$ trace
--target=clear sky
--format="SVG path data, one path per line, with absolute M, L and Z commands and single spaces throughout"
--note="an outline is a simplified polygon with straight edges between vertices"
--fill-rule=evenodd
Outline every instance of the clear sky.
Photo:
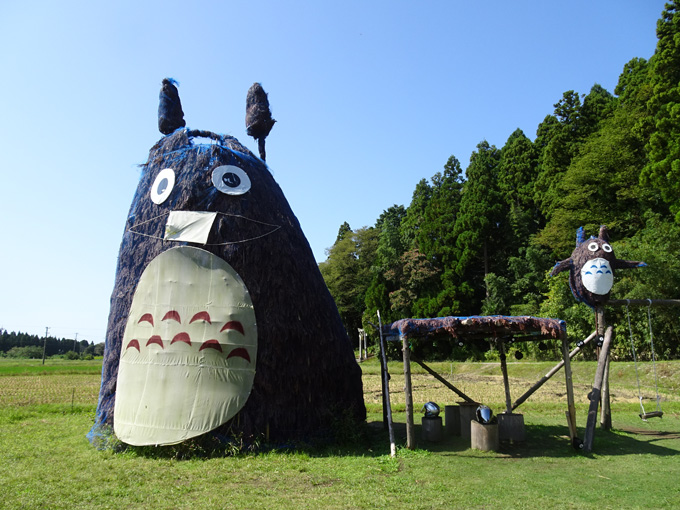
M 150 147 L 162 136 L 157 129 L 158 94 L 163 77 L 176 78 L 188 127 L 233 135 L 256 153 L 256 143 L 245 135 L 245 93 L 256 80 L 267 90 L 276 124 L 267 141 L 267 162 L 301 223 L 318 261 L 322 261 L 344 220 L 353 228 L 373 224 L 382 211 L 394 204 L 408 205 L 417 182 L 440 171 L 450 155 L 455 155 L 465 168 L 477 144 L 484 139 L 500 148 L 518 126 L 533 140 L 536 128 L 567 89 L 586 94 L 596 82 L 612 93 L 624 64 L 634 57 L 650 58 L 656 46 L 655 26 L 664 6 L 663 0 L 479 1 L 448 0 L 242 1 L 64 1 L 0 0 L 0 168 L 2 235 L 0 242 L 0 327 L 10 330 L 52 336 L 104 341 L 117 255 L 127 212 Z

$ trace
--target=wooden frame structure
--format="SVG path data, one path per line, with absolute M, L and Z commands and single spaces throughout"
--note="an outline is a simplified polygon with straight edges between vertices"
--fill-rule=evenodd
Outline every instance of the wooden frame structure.
M 402 341 L 407 421 L 407 448 L 414 448 L 413 398 L 411 384 L 410 363 L 412 359 L 438 380 L 466 401 L 474 403 L 473 399 L 456 388 L 424 363 L 411 355 L 409 344 L 409 338 L 424 338 L 447 335 L 461 342 L 479 338 L 492 339 L 500 352 L 500 362 L 505 391 L 506 411 L 509 414 L 564 365 L 568 405 L 566 413 L 570 436 L 572 444 L 580 442 L 576 436 L 575 409 L 570 359 L 580 350 L 580 346 L 570 353 L 567 337 L 565 321 L 524 316 L 473 316 L 471 317 L 447 317 L 432 319 L 403 319 L 381 327 L 380 333 L 389 341 Z M 536 341 L 545 339 L 561 340 L 563 359 L 557 367 L 536 384 L 513 404 L 510 394 L 505 348 L 506 344 L 521 341 Z
M 609 385 L 609 351 L 614 339 L 613 326 L 606 326 L 604 305 L 595 307 L 596 333 L 598 339 L 598 363 L 591 393 L 589 394 L 590 402 L 588 415 L 584 437 L 584 449 L 587 453 L 592 451 L 597 418 L 598 407 L 601 403 L 600 420 L 600 427 L 608 431 L 612 427 Z M 606 306 L 627 306 L 631 305 L 644 306 L 680 306 L 680 300 L 674 299 L 627 299 L 623 300 L 608 300 Z

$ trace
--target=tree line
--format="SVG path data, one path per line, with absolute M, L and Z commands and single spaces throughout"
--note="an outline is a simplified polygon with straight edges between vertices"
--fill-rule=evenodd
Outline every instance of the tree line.
M 27 358 L 42 358 L 44 345 L 46 357 L 63 355 L 66 356 L 70 355 L 74 359 L 81 357 L 103 355 L 103 343 L 95 345 L 94 343 L 83 340 L 78 341 L 74 339 L 58 338 L 49 336 L 46 338 L 20 332 L 8 332 L 7 330 L 0 328 L 0 356 Z
M 375 339 L 376 310 L 380 311 L 384 323 L 407 317 L 421 318 L 455 315 L 530 315 L 565 319 L 571 340 L 583 339 L 595 329 L 592 309 L 573 300 L 565 273 L 550 279 L 548 273 L 556 261 L 568 258 L 575 245 L 576 230 L 583 225 L 588 236 L 597 235 L 600 225 L 607 225 L 618 258 L 645 261 L 649 266 L 639 270 L 617 272 L 612 299 L 680 298 L 680 107 L 680 1 L 668 2 L 657 24 L 658 45 L 651 59 L 634 58 L 624 65 L 613 94 L 596 83 L 587 94 L 567 90 L 537 127 L 533 141 L 517 128 L 500 149 L 484 140 L 477 145 L 464 172 L 460 162 L 453 154 L 440 171 L 416 184 L 409 206 L 394 205 L 385 210 L 372 226 L 353 229 L 345 221 L 320 268 L 351 338 L 362 327 Z M 617 326 L 613 358 L 629 359 L 631 336 L 641 357 L 650 357 L 649 324 L 646 308 L 607 308 L 607 322 Z M 675 359 L 680 353 L 678 309 L 657 307 L 650 310 L 656 356 Z M 436 357 L 471 357 L 490 356 L 484 348 L 454 348 L 449 341 L 419 346 Z M 517 348 L 539 357 L 555 351 L 529 345 Z

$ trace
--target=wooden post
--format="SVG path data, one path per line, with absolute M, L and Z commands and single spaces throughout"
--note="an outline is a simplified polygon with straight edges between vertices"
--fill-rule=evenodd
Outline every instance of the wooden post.
M 387 361 L 385 349 L 385 345 L 382 330 L 382 326 L 380 314 L 378 310 L 377 313 L 379 324 L 379 331 L 381 355 L 381 367 L 385 367 L 382 371 L 383 401 L 383 412 L 387 419 L 387 425 L 389 433 L 390 447 L 391 458 L 396 456 L 396 446 L 394 436 L 392 415 L 391 408 L 391 402 L 389 392 L 389 378 L 387 370 Z
M 592 451 L 595 428 L 597 417 L 598 406 L 600 401 L 602 386 L 606 365 L 606 361 L 609 355 L 613 334 L 613 329 L 610 325 L 605 332 L 603 344 L 600 353 L 595 378 L 591 392 L 589 396 L 590 400 L 590 404 L 587 419 L 584 441 L 584 449 L 587 453 Z
M 414 437 L 413 397 L 412 396 L 411 374 L 410 363 L 410 349 L 408 343 L 408 339 L 404 336 L 402 336 L 402 344 L 405 384 L 404 388 L 406 409 L 406 420 L 407 443 L 406 447 L 409 449 L 413 449 L 415 444 Z
M 567 415 L 568 425 L 570 433 L 570 437 L 573 445 L 577 435 L 575 412 L 575 407 L 573 387 L 569 348 L 568 340 L 566 334 L 562 337 L 562 343 L 563 359 L 565 371 L 565 382 L 567 393 L 568 406 Z
M 358 328 L 359 346 L 359 361 L 362 361 L 363 359 L 363 346 L 362 331 L 364 331 L 360 328 Z
M 512 413 L 512 402 L 510 394 L 509 381 L 507 369 L 506 356 L 504 345 L 504 342 L 502 338 L 496 338 L 496 343 L 499 350 L 501 368 L 503 379 L 505 392 L 506 408 L 506 413 Z
M 601 412 L 600 421 L 601 427 L 607 430 L 611 428 L 611 409 L 610 402 L 609 379 L 609 356 L 608 354 L 604 361 L 602 385 L 600 397 L 601 401 Z M 606 328 L 604 309 L 604 305 L 598 305 L 595 310 L 596 318 L 596 330 L 599 338 L 603 338 L 605 334 Z
M 536 391 L 565 365 L 565 360 L 563 359 L 520 397 L 513 403 L 512 410 L 514 410 L 523 403 Z M 568 358 L 570 359 L 580 352 L 583 346 L 590 342 L 592 339 L 596 337 L 596 332 L 594 332 L 582 342 L 578 345 L 568 354 Z
M 610 358 L 609 354 L 605 361 L 605 365 L 603 377 L 603 383 L 601 400 L 602 406 L 601 404 L 600 425 L 603 430 L 612 430 L 611 407 L 610 402 L 609 379 Z
M 388 389 L 388 385 L 389 375 L 387 371 L 387 365 L 384 346 L 382 340 L 380 340 L 380 357 L 381 379 L 382 411 L 383 409 L 383 430 L 389 430 L 387 409 L 388 401 L 386 398 L 386 394 L 389 390 Z
M 46 327 L 46 331 L 44 340 L 43 345 L 42 362 L 43 366 L 45 364 L 46 354 L 46 345 L 49 328 L 50 327 Z

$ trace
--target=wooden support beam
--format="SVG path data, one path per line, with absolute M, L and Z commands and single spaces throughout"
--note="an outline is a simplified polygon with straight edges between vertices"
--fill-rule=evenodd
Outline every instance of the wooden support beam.
M 504 385 L 506 405 L 506 412 L 510 415 L 512 412 L 512 402 L 510 394 L 509 381 L 507 369 L 506 355 L 505 351 L 504 342 L 502 338 L 497 338 L 496 342 L 499 352 L 500 362 Z
M 613 306 L 625 306 L 629 305 L 646 306 L 680 306 L 680 300 L 676 299 L 632 299 L 628 300 L 609 300 L 606 305 Z
M 602 391 L 601 402 L 600 427 L 605 430 L 612 430 L 611 406 L 610 401 L 609 378 L 610 358 L 608 355 L 605 362 Z
M 565 358 L 548 372 L 528 390 L 512 404 L 512 410 L 514 410 L 522 404 L 546 382 L 562 368 L 565 364 Z M 577 346 L 567 355 L 568 359 L 572 358 L 581 351 L 582 347 L 589 343 L 590 341 L 596 337 L 596 332 L 594 332 L 582 342 Z M 564 358 L 564 352 L 562 357 Z
M 410 349 L 408 343 L 408 339 L 404 336 L 402 339 L 402 346 L 405 384 L 404 388 L 406 408 L 406 420 L 407 443 L 406 447 L 409 449 L 413 449 L 415 445 L 414 430 L 413 403 L 410 362 Z
M 421 360 L 416 357 L 412 352 L 409 358 L 415 362 L 436 379 L 463 399 L 467 402 L 472 403 L 476 403 L 473 399 L 468 396 L 458 389 L 452 384 L 441 376 L 428 366 Z
M 575 413 L 575 405 L 573 387 L 571 366 L 570 363 L 571 356 L 569 352 L 569 346 L 566 334 L 562 339 L 563 362 L 565 370 L 565 384 L 567 392 L 568 410 L 566 412 L 572 445 L 576 445 L 577 433 Z M 585 343 L 596 336 L 594 333 L 583 342 Z
M 601 409 L 600 420 L 601 427 L 607 430 L 611 428 L 611 409 L 610 402 L 609 379 L 609 356 L 607 355 L 604 362 L 602 384 L 600 396 Z M 599 338 L 604 338 L 606 327 L 605 313 L 603 304 L 595 307 L 596 323 L 596 331 Z M 598 347 L 598 358 L 600 353 Z
M 597 417 L 597 412 L 600 401 L 601 392 L 607 358 L 608 358 L 613 336 L 613 329 L 610 325 L 605 332 L 603 344 L 600 351 L 596 373 L 591 393 L 589 395 L 590 402 L 586 426 L 584 441 L 584 449 L 587 453 L 592 451 L 595 428 Z

